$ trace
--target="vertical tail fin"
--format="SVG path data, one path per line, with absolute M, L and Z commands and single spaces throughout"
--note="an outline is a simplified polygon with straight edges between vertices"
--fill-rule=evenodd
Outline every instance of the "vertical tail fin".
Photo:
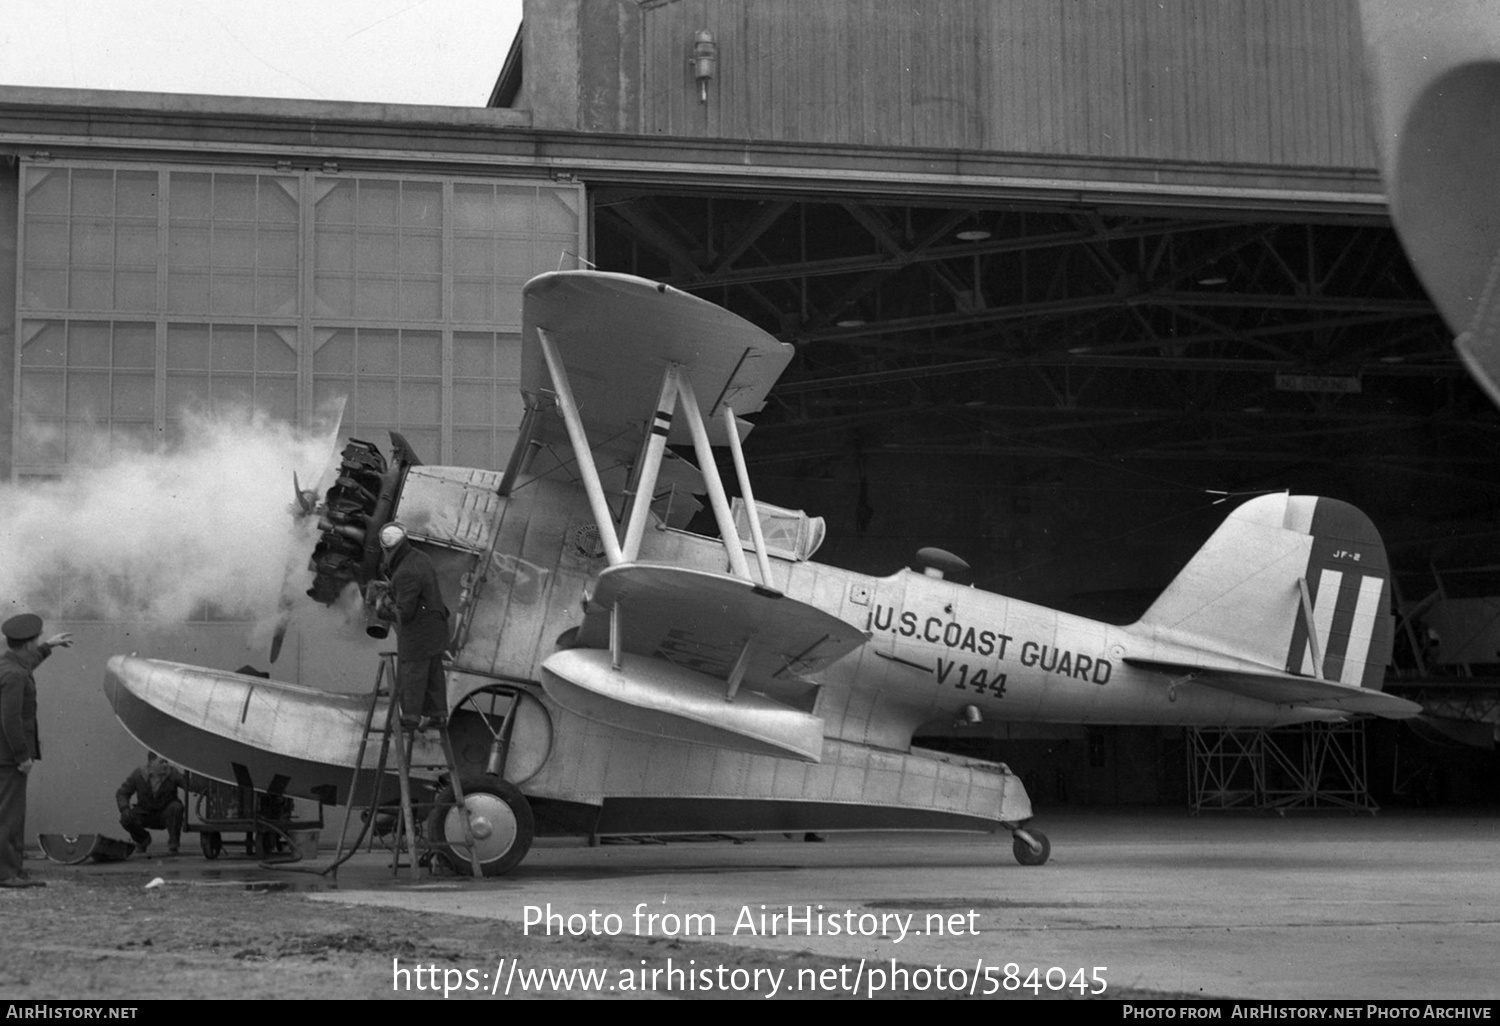
M 1236 508 L 1138 622 L 1159 640 L 1202 652 L 1206 663 L 1242 669 L 1278 670 L 1307 677 L 1380 690 L 1394 635 L 1389 608 L 1389 568 L 1383 542 L 1370 520 L 1355 507 L 1333 499 L 1282 495 L 1261 496 Z

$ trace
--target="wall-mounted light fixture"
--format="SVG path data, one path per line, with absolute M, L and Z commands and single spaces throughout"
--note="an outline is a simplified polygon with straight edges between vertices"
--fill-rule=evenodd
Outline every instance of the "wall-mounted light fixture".
M 700 103 L 707 103 L 707 83 L 715 77 L 717 58 L 717 46 L 712 33 L 706 30 L 701 30 L 696 33 L 692 56 L 689 62 L 693 69 L 700 94 Z

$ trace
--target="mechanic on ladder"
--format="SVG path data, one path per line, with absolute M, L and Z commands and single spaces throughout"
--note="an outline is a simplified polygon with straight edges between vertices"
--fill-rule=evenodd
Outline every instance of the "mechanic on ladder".
M 410 544 L 405 526 L 395 520 L 384 525 L 378 533 L 388 587 L 381 601 L 387 605 L 388 618 L 395 621 L 397 632 L 397 678 L 395 691 L 401 714 L 401 725 L 407 732 L 445 727 L 448 713 L 446 680 L 441 659 L 449 640 L 449 611 L 442 594 L 437 574 L 429 557 Z

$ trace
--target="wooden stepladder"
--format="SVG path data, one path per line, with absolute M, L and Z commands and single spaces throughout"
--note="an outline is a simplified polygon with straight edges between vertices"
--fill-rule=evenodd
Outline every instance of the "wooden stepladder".
M 451 739 L 446 724 L 438 728 L 445 764 L 411 764 L 416 734 L 403 728 L 397 681 L 395 652 L 383 652 L 373 687 L 348 792 L 344 826 L 335 859 L 335 867 L 345 861 L 344 848 L 348 834 L 349 820 L 357 804 L 363 808 L 367 824 L 373 824 L 380 810 L 383 786 L 393 751 L 400 795 L 396 833 L 406 837 L 411 877 L 414 882 L 420 879 L 419 851 L 439 849 L 446 842 L 418 839 L 416 813 L 417 808 L 431 805 L 414 801 L 410 775 L 413 768 L 446 770 L 453 790 L 455 806 L 463 828 L 463 842 L 446 841 L 454 847 L 466 849 L 475 879 L 483 877 L 470 823 L 470 813 L 464 796 Z M 365 758 L 372 737 L 379 737 L 379 753 L 374 767 L 365 767 Z M 400 873 L 401 844 L 393 845 L 392 875 Z M 385 698 L 383 722 L 376 728 L 375 719 Z

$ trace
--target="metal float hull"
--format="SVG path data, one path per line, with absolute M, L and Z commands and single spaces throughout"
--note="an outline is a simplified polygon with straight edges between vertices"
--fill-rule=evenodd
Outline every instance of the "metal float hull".
M 119 720 L 138 741 L 180 766 L 216 780 L 235 783 L 247 776 L 256 788 L 335 804 L 346 803 L 369 708 L 370 696 L 336 694 L 246 675 L 133 656 L 114 656 L 108 661 L 103 688 Z M 413 749 L 413 766 L 441 765 L 443 755 L 436 740 L 422 735 Z M 380 790 L 384 799 L 399 793 L 395 774 L 386 773 Z M 379 753 L 377 737 L 366 748 L 364 765 L 374 769 Z M 383 701 L 376 706 L 374 723 L 383 724 L 386 709 Z M 354 795 L 356 801 L 368 801 L 368 792 Z M 366 774 L 362 788 L 373 778 Z

